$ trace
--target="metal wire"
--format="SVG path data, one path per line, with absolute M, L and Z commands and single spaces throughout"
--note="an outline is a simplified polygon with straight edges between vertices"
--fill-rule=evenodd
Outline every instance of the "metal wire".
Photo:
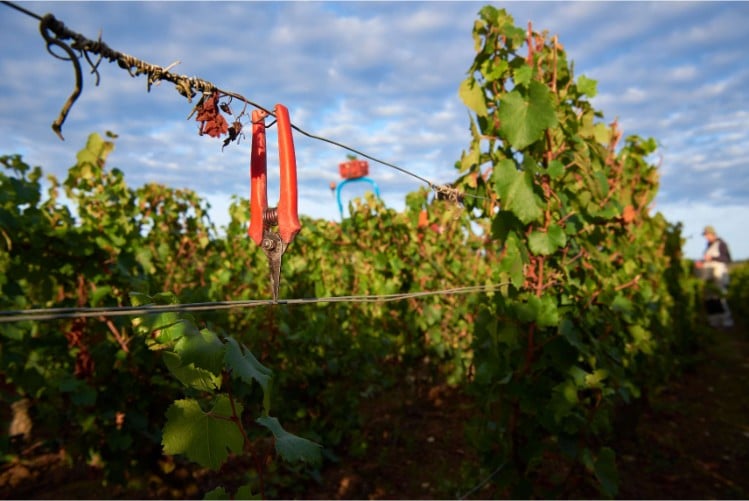
M 482 488 L 496 475 L 505 467 L 507 463 L 503 463 L 492 472 L 484 479 L 475 486 L 468 491 L 462 495 L 457 498 L 460 500 L 464 500 L 474 493 Z
M 329 303 L 384 303 L 431 296 L 450 295 L 460 295 L 495 292 L 510 283 L 468 286 L 432 291 L 421 291 L 405 293 L 377 295 L 357 295 L 314 298 L 300 298 L 281 300 L 245 300 L 214 302 L 193 303 L 170 305 L 151 305 L 127 307 L 42 308 L 38 309 L 0 311 L 0 323 L 7 323 L 29 321 L 46 321 L 62 319 L 102 317 L 137 316 L 156 313 L 175 312 L 182 313 L 200 311 L 212 311 L 281 305 L 303 305 Z
M 3 0 L 1 3 L 5 4 L 5 5 L 10 7 L 23 13 L 40 21 L 42 20 L 42 17 L 12 2 Z

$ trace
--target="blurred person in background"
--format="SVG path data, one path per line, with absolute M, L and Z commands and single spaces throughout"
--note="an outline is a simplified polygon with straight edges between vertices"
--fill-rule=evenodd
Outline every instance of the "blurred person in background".
M 713 291 L 708 290 L 706 301 L 708 316 L 711 325 L 729 327 L 733 326 L 732 316 L 726 300 L 726 295 L 730 278 L 729 267 L 731 260 L 730 252 L 727 245 L 718 235 L 713 226 L 706 226 L 702 234 L 708 242 L 702 260 L 696 262 L 696 266 L 701 277 L 712 285 Z

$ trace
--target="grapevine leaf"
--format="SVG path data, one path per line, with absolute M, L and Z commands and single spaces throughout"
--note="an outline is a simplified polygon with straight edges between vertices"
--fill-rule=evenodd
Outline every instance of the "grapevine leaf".
M 540 297 L 532 295 L 527 298 L 526 303 L 519 304 L 517 308 L 518 317 L 521 321 L 528 322 L 534 322 L 540 327 L 545 327 L 556 326 L 559 322 L 558 310 L 555 298 L 550 295 L 544 295 Z
M 480 150 L 476 145 L 472 145 L 468 152 L 463 152 L 461 156 L 460 167 L 460 172 L 469 171 L 473 167 L 479 165 L 480 154 Z
M 81 380 L 68 376 L 59 383 L 59 390 L 65 393 L 70 393 L 70 398 L 76 405 L 83 406 L 87 406 L 94 405 L 97 398 L 97 391 Z
M 531 82 L 533 71 L 532 67 L 525 64 L 519 68 L 515 70 L 513 75 L 516 85 L 526 85 Z
M 269 429 L 273 434 L 275 438 L 276 451 L 283 459 L 289 462 L 301 461 L 312 464 L 319 464 L 322 458 L 320 445 L 311 441 L 292 434 L 283 429 L 277 418 L 268 416 L 261 416 L 255 420 L 261 425 Z
M 555 252 L 557 249 L 566 245 L 566 235 L 561 227 L 557 225 L 551 225 L 547 232 L 536 231 L 529 235 L 528 240 L 529 249 L 535 254 L 542 255 L 549 255 Z
M 542 211 L 536 195 L 533 190 L 533 182 L 531 176 L 518 170 L 512 160 L 504 159 L 494 169 L 495 184 L 502 203 L 502 209 L 512 211 L 523 223 L 527 224 L 541 217 Z
M 467 77 L 461 84 L 459 88 L 459 95 L 463 102 L 467 107 L 475 112 L 480 116 L 486 116 L 488 112 L 486 105 L 486 99 L 482 86 L 472 77 Z
M 235 452 L 241 452 L 243 445 L 243 437 L 236 424 L 228 419 L 232 416 L 231 403 L 226 395 L 219 395 L 216 399 L 213 409 L 209 412 L 204 412 L 200 407 L 197 401 L 190 399 L 176 400 L 166 412 L 167 421 L 164 427 L 162 442 L 165 454 L 184 454 L 191 460 L 201 465 L 215 470 L 228 458 L 228 450 Z M 236 403 L 237 413 L 241 415 L 242 406 Z
M 108 156 L 114 149 L 114 142 L 106 141 L 97 133 L 91 133 L 88 138 L 86 147 L 77 153 L 77 163 L 81 168 L 79 174 L 83 177 L 89 177 L 95 172 L 90 169 L 91 165 L 101 169 L 105 163 Z
M 162 292 L 154 295 L 152 299 L 155 304 L 162 305 L 174 305 L 179 304 L 179 300 L 175 294 L 170 292 Z
M 240 486 L 234 496 L 234 499 L 243 500 L 259 500 L 263 498 L 258 494 L 253 494 L 250 485 L 246 484 L 247 485 Z
M 500 130 L 515 149 L 522 149 L 540 139 L 545 129 L 556 125 L 557 120 L 553 103 L 548 88 L 540 82 L 531 81 L 528 87 L 527 96 L 516 89 L 503 96 L 500 100 L 499 117 L 501 121 Z
M 577 83 L 577 87 L 580 93 L 592 98 L 597 94 L 597 81 L 592 79 L 587 78 L 585 75 L 581 75 L 578 79 Z
M 548 167 L 547 172 L 552 179 L 557 179 L 561 177 L 565 172 L 565 168 L 564 164 L 560 161 L 555 159 L 550 162 Z
M 524 262 L 522 249 L 521 248 L 522 242 L 520 242 L 515 233 L 509 233 L 504 244 L 504 255 L 498 267 L 499 271 L 508 273 L 510 280 L 516 287 L 520 288 L 524 282 L 525 278 L 523 271 Z
M 250 485 L 243 485 L 237 489 L 236 493 L 231 495 L 222 487 L 218 487 L 206 493 L 203 500 L 229 500 L 233 499 L 238 500 L 257 500 L 262 499 L 259 494 L 253 494 Z
M 552 398 L 549 404 L 549 408 L 553 415 L 554 419 L 557 423 L 561 422 L 577 404 L 579 400 L 577 387 L 571 380 L 566 380 L 554 387 L 552 391 Z
M 595 369 L 592 373 L 585 375 L 585 386 L 592 388 L 600 388 L 602 383 L 608 376 L 608 371 L 605 369 Z
M 492 58 L 484 61 L 481 67 L 481 72 L 485 77 L 487 81 L 497 81 L 504 77 L 509 65 L 507 61 L 503 60 L 497 60 Z
M 91 292 L 90 299 L 90 304 L 93 306 L 99 306 L 104 298 L 111 295 L 114 289 L 110 286 L 101 286 Z
M 594 467 L 595 475 L 599 482 L 604 493 L 611 498 L 615 497 L 618 491 L 618 475 L 615 457 L 615 452 L 610 448 L 606 447 L 602 447 L 599 452 L 595 460 Z
M 559 322 L 559 311 L 557 307 L 556 297 L 550 294 L 541 295 L 541 306 L 538 311 L 538 317 L 537 322 L 540 327 L 555 327 Z
M 257 381 L 266 392 L 268 392 L 272 371 L 261 364 L 250 351 L 243 347 L 233 338 L 229 337 L 226 345 L 225 362 L 230 368 L 235 377 L 239 378 L 249 385 L 253 380 Z
M 596 141 L 602 144 L 608 144 L 610 140 L 612 135 L 611 130 L 605 123 L 600 122 L 595 124 L 593 128 L 593 134 Z M 607 185 L 606 189 L 609 187 Z M 600 172 L 597 174 L 601 174 Z
M 208 370 L 214 374 L 219 374 L 223 366 L 225 346 L 220 340 L 217 335 L 208 329 L 204 329 L 198 332 L 191 332 L 180 339 L 175 346 L 174 350 L 180 357 L 184 365 L 194 364 L 196 367 Z
M 218 487 L 210 491 L 205 494 L 203 500 L 229 500 L 232 498 L 227 491 L 222 487 Z
M 170 372 L 184 385 L 202 391 L 213 392 L 221 387 L 222 379 L 220 375 L 216 375 L 204 369 L 195 367 L 195 364 L 183 365 L 183 361 L 178 354 L 168 351 L 164 351 L 163 356 L 164 362 Z

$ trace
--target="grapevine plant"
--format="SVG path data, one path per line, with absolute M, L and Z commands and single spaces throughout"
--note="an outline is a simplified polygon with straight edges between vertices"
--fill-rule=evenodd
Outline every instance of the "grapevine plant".
M 478 192 L 482 198 L 465 198 L 466 205 L 491 224 L 492 245 L 500 255 L 493 268 L 494 280 L 512 283 L 498 297 L 482 305 L 473 335 L 476 366 L 473 390 L 485 410 L 473 427 L 476 444 L 485 456 L 487 471 L 496 472 L 496 480 L 512 497 L 554 496 L 592 478 L 599 493 L 615 497 L 617 490 L 615 452 L 608 446 L 615 407 L 637 400 L 673 368 L 673 354 L 686 332 L 674 328 L 675 313 L 695 317 L 677 305 L 665 277 L 682 278 L 680 252 L 678 229 L 650 209 L 658 187 L 657 167 L 649 162 L 656 149 L 656 140 L 630 136 L 624 139 L 616 121 L 606 124 L 588 100 L 596 95 L 596 82 L 585 75 L 575 78 L 561 43 L 545 34 L 516 26 L 506 11 L 489 6 L 481 10 L 473 31 L 476 54 L 459 94 L 471 112 L 470 143 L 457 164 L 462 188 Z

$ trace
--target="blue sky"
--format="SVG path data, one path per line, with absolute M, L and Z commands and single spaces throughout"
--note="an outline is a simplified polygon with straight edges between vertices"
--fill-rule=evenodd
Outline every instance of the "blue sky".
M 94 40 L 98 35 L 112 48 L 164 67 L 179 61 L 172 71 L 205 79 L 271 109 L 278 102 L 289 107 L 292 122 L 311 133 L 333 139 L 441 183 L 455 179 L 454 163 L 470 142 L 467 113 L 456 92 L 473 59 L 472 27 L 482 2 L 22 2 L 24 7 L 39 14 L 50 12 L 72 29 Z M 520 27 L 531 21 L 534 28 L 558 35 L 576 72 L 598 81 L 598 94 L 592 101 L 608 123 L 617 117 L 625 135 L 653 136 L 659 144 L 661 188 L 654 207 L 673 222 L 683 222 L 687 256 L 697 258 L 705 246 L 700 232 L 707 223 L 715 226 L 737 259 L 749 258 L 746 220 L 749 215 L 749 9 L 747 2 L 513 2 L 491 5 L 506 8 Z M 34 20 L 0 4 L 0 154 L 21 153 L 26 162 L 62 177 L 91 132 L 113 131 L 119 135 L 109 166 L 121 168 L 132 187 L 151 181 L 193 189 L 213 205 L 212 218 L 219 226 L 227 222 L 226 210 L 232 195 L 249 197 L 249 140 L 221 151 L 221 141 L 197 135 L 197 122 L 185 120 L 193 107 L 166 82 L 147 93 L 145 77 L 133 78 L 115 65 L 102 62 L 100 86 L 86 73 L 83 92 L 63 127 L 64 143 L 49 128 L 74 85 L 72 65 L 49 56 Z M 338 208 L 328 185 L 339 180 L 337 166 L 348 153 L 334 146 L 296 135 L 301 213 L 338 220 Z M 403 208 L 405 194 L 422 186 L 417 180 L 370 161 L 370 172 L 389 207 Z M 270 179 L 270 202 L 277 200 L 277 179 Z M 346 198 L 362 195 L 355 187 L 343 192 Z

